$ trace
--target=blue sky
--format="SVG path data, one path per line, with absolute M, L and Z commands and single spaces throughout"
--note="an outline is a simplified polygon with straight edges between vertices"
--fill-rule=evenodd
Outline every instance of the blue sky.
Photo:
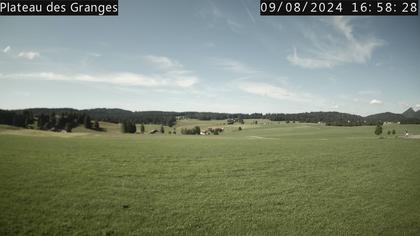
M 119 17 L 0 17 L 0 109 L 16 109 L 33 107 L 120 108 L 139 111 L 144 110 L 236 112 L 288 113 L 312 111 L 337 111 L 363 115 L 387 111 L 401 113 L 410 106 L 420 110 L 420 20 L 418 16 L 394 17 L 307 17 L 259 16 L 259 1 L 176 1 L 162 0 L 138 1 L 120 0 Z

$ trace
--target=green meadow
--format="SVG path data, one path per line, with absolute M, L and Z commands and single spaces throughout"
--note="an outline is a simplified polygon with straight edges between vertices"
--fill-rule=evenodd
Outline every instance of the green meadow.
M 165 127 L 165 134 L 121 134 L 117 124 L 101 123 L 106 132 L 93 131 L 77 128 L 71 133 L 58 133 L 0 126 L 0 235 L 420 235 L 420 138 L 420 125 L 385 125 L 382 139 L 374 134 L 374 127 L 331 127 L 318 124 L 290 124 L 258 120 L 258 125 L 247 119 L 244 125 L 224 125 L 223 121 L 180 120 L 176 126 L 177 135 L 168 135 L 173 128 Z M 197 136 L 180 135 L 180 128 L 196 126 L 207 127 L 227 127 L 221 135 Z M 405 130 L 409 131 L 413 138 L 404 138 Z M 396 129 L 396 135 L 388 135 L 386 131 Z M 147 132 L 160 126 L 146 126 Z

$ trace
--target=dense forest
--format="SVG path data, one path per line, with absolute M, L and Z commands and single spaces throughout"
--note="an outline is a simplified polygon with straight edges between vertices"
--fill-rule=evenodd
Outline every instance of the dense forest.
M 101 131 L 98 120 L 92 121 L 89 115 L 80 112 L 67 110 L 59 113 L 57 113 L 54 111 L 45 111 L 41 113 L 34 114 L 32 110 L 28 109 L 29 110 L 18 111 L 14 111 L 0 110 L 0 124 L 5 124 L 19 127 L 30 128 L 34 128 L 42 130 L 46 130 L 59 131 L 64 130 L 68 132 L 71 132 L 73 128 L 82 125 L 86 128 Z
M 21 127 L 28 127 L 46 130 L 65 130 L 69 132 L 73 128 L 83 124 L 86 128 L 100 130 L 98 121 L 103 121 L 123 124 L 124 128 L 128 132 L 132 132 L 136 124 L 159 124 L 171 127 L 175 125 L 177 120 L 182 119 L 217 120 L 234 120 L 242 123 L 244 119 L 268 119 L 272 121 L 300 122 L 313 123 L 321 122 L 333 126 L 349 126 L 372 125 L 385 122 L 399 122 L 403 124 L 420 124 L 420 110 L 414 113 L 409 108 L 409 117 L 405 116 L 406 112 L 402 114 L 389 113 L 389 112 L 364 117 L 362 116 L 336 112 L 314 112 L 290 114 L 278 113 L 269 113 L 265 114 L 259 113 L 246 114 L 238 113 L 191 112 L 140 111 L 133 112 L 121 109 L 108 109 L 104 108 L 79 110 L 68 108 L 32 108 L 34 109 L 16 110 L 0 110 L 0 124 L 4 124 Z M 34 126 L 36 120 L 36 127 Z

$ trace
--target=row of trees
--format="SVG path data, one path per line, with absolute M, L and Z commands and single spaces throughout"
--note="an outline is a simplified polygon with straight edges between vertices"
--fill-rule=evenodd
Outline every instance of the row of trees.
M 73 128 L 83 124 L 85 128 L 99 130 L 101 130 L 100 126 L 98 121 L 92 121 L 90 117 L 84 113 L 70 112 L 69 113 L 65 112 L 58 114 L 54 112 L 48 113 L 40 113 L 35 116 L 31 110 L 25 110 L 21 112 L 13 111 L 8 111 L 0 110 L 0 124 L 5 124 L 19 127 L 30 128 L 36 128 L 42 130 L 52 130 L 56 131 L 65 130 L 70 133 Z
M 0 124 L 4 124 L 13 126 L 22 127 L 28 127 L 34 123 L 34 117 L 32 112 L 28 111 L 18 112 L 12 111 L 0 110 Z
M 77 127 L 82 124 L 86 129 L 91 129 L 95 130 L 100 131 L 102 130 L 100 126 L 98 121 L 92 121 L 89 115 L 81 113 L 69 113 L 55 114 L 54 112 L 50 114 L 45 114 L 41 113 L 37 118 L 37 125 L 38 129 L 45 130 L 52 130 L 57 131 L 64 130 L 68 132 L 71 132 L 73 128 Z
M 236 113 L 232 114 L 226 113 L 200 112 L 174 112 L 152 111 L 141 111 L 135 112 L 119 109 L 107 109 L 103 108 L 99 109 L 78 110 L 67 108 L 54 109 L 40 108 L 21 110 L 9 111 L 4 111 L 0 112 L 0 121 L 1 123 L 24 127 L 33 122 L 33 117 L 37 117 L 42 114 L 69 114 L 73 113 L 80 114 L 86 114 L 93 120 L 117 123 L 121 123 L 128 120 L 140 124 L 157 124 L 171 127 L 175 125 L 177 120 L 182 119 L 217 120 L 234 120 L 234 122 L 242 123 L 244 119 L 268 119 L 272 121 L 293 121 L 311 123 L 316 123 L 321 122 L 333 126 L 348 126 L 371 125 L 375 125 L 379 122 L 387 121 L 398 122 L 405 124 L 420 123 L 420 119 L 414 118 L 409 118 L 405 117 L 400 114 L 386 113 L 364 117 L 345 113 L 335 112 L 314 112 L 290 114 L 278 113 L 270 113 L 266 114 L 258 113 L 246 114 Z M 27 115 L 22 114 L 26 111 Z
M 124 133 L 136 133 L 137 129 L 136 124 L 134 121 L 123 121 L 121 124 L 121 132 Z M 155 130 L 149 131 L 153 134 L 159 132 L 163 134 L 165 133 L 165 129 L 163 125 L 161 125 L 159 130 Z M 145 133 L 145 128 L 144 124 L 141 124 L 140 127 L 140 133 L 143 134 Z M 173 131 L 170 131 L 167 133 L 172 134 L 176 134 L 176 130 L 174 127 Z
M 383 133 L 383 126 L 381 124 L 377 124 L 375 128 L 375 129 L 374 133 L 379 136 L 380 135 Z M 395 129 L 391 130 L 393 131 L 389 130 L 388 130 L 387 134 L 389 135 L 393 134 L 391 135 L 395 135 L 396 133 Z

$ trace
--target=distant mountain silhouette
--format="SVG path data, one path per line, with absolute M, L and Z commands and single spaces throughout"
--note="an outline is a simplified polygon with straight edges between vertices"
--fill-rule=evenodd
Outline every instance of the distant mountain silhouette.
M 384 112 L 386 113 L 381 113 L 372 115 L 365 117 L 367 120 L 374 121 L 392 122 L 400 122 L 404 120 L 409 117 L 406 117 L 401 114 L 399 114 L 388 112 Z
M 416 117 L 419 115 L 420 115 L 420 112 L 419 111 L 416 113 L 413 108 L 410 107 L 410 108 L 406 110 L 406 111 L 402 113 L 403 116 L 407 118 L 420 118 L 420 117 Z

